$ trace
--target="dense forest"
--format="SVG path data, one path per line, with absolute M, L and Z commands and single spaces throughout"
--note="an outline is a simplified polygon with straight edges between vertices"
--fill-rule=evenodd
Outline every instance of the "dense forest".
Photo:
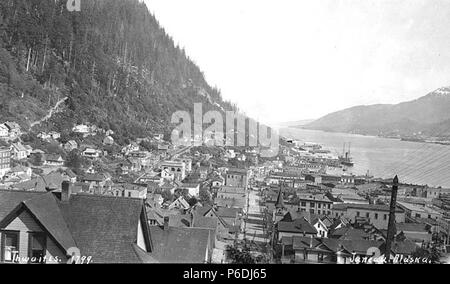
M 66 0 L 1 0 L 0 8 L 0 123 L 9 120 L 17 121 L 25 130 L 46 115 L 51 108 L 64 98 L 63 111 L 59 111 L 39 127 L 64 133 L 70 130 L 76 123 L 92 123 L 103 129 L 112 129 L 118 141 L 125 137 L 134 138 L 158 131 L 169 132 L 171 114 L 178 110 L 192 111 L 194 102 L 202 102 L 205 110 L 235 110 L 236 106 L 223 100 L 219 90 L 208 85 L 202 72 L 180 47 L 176 46 L 144 4 L 137 0 L 96 0 L 82 1 L 81 12 L 69 12 L 66 8 Z

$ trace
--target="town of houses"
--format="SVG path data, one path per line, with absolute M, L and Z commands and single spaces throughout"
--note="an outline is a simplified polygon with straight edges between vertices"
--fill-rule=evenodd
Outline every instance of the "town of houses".
M 0 263 L 25 263 L 34 262 L 57 263 L 77 262 L 114 263 L 231 263 L 235 261 L 229 253 L 230 248 L 245 250 L 259 263 L 354 263 L 355 259 L 373 256 L 374 249 L 382 251 L 386 242 L 389 214 L 389 204 L 392 181 L 375 178 L 369 175 L 356 176 L 342 166 L 338 158 L 332 156 L 319 145 L 282 139 L 279 155 L 274 159 L 260 158 L 258 147 L 221 147 L 217 146 L 177 147 L 164 140 L 164 135 L 156 133 L 150 137 L 142 137 L 120 148 L 115 141 L 113 131 L 86 125 L 73 126 L 74 139 L 63 139 L 60 132 L 42 132 L 37 134 L 32 143 L 25 139 L 19 125 L 13 122 L 0 123 L 0 238 Z M 400 184 L 395 212 L 395 238 L 391 251 L 392 256 L 412 257 L 423 251 L 438 250 L 442 256 L 449 251 L 449 223 L 450 189 Z

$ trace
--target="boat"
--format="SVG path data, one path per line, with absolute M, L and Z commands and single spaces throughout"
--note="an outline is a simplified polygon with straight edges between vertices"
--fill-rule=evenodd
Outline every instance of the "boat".
M 343 154 L 338 157 L 339 161 L 341 165 L 349 167 L 353 167 L 354 165 L 353 161 L 350 154 L 350 146 L 351 144 L 349 142 L 349 148 L 347 152 L 345 149 L 345 144 L 344 142 L 343 153 Z
M 425 140 L 420 138 L 414 137 L 403 137 L 402 136 L 401 141 L 412 142 L 420 142 L 422 143 L 427 142 Z

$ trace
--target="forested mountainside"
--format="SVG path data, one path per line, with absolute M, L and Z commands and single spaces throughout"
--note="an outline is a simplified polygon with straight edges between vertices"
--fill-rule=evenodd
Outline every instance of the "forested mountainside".
M 156 131 L 168 131 L 171 114 L 178 110 L 192 111 L 194 102 L 202 102 L 204 110 L 236 110 L 235 106 L 223 100 L 219 90 L 208 85 L 202 72 L 180 47 L 176 46 L 144 4 L 137 0 L 96 0 L 82 1 L 81 12 L 69 12 L 66 8 L 67 0 L 1 0 L 0 8 L 0 121 L 17 121 L 23 128 L 28 129 L 46 116 L 59 101 L 59 110 L 55 110 L 50 119 L 37 127 L 63 132 L 68 131 L 77 123 L 91 123 L 101 128 L 114 130 L 118 142 L 125 137 L 132 138 Z
M 303 128 L 315 129 L 329 131 L 376 135 L 400 135 L 405 136 L 424 135 L 430 137 L 436 137 L 446 139 L 450 139 L 450 87 L 443 87 L 432 92 L 418 99 L 411 101 L 393 105 L 381 105 L 359 106 L 336 112 L 323 117 L 305 126 L 300 126 Z

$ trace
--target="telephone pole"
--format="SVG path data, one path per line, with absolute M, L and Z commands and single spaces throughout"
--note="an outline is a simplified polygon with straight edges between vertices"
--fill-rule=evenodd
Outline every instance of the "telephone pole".
M 390 210 L 389 217 L 387 234 L 385 251 L 384 254 L 386 258 L 388 263 L 390 263 L 390 259 L 392 242 L 394 241 L 395 233 L 396 233 L 395 220 L 396 203 L 398 188 L 398 176 L 395 176 L 393 180 L 393 184 L 392 188 L 390 206 Z

